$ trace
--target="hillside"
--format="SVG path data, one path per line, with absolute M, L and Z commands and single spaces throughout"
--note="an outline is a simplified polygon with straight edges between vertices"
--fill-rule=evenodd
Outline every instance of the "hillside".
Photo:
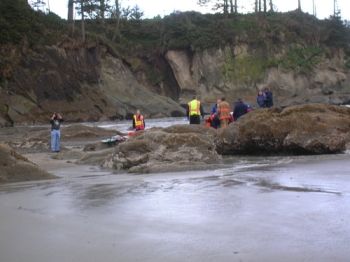
M 115 31 L 115 21 L 87 21 L 87 41 L 81 42 L 78 21 L 73 32 L 67 22 L 52 14 L 47 15 L 33 11 L 21 0 L 11 1 L 5 0 L 0 3 L 0 12 L 5 15 L 0 18 L 0 126 L 22 123 L 44 122 L 52 111 L 61 111 L 68 121 L 88 121 L 129 117 L 135 109 L 139 108 L 149 117 L 175 116 L 183 114 L 184 110 L 180 105 L 186 103 L 193 94 L 198 94 L 207 107 L 219 97 L 225 95 L 231 102 L 241 96 L 254 105 L 255 96 L 258 88 L 269 86 L 275 94 L 276 104 L 281 106 L 312 102 L 339 104 L 350 102 L 350 30 L 337 18 L 319 20 L 312 16 L 298 12 L 224 16 L 220 14 L 206 15 L 192 12 L 172 14 L 163 18 L 140 20 L 121 20 L 118 36 L 112 41 Z

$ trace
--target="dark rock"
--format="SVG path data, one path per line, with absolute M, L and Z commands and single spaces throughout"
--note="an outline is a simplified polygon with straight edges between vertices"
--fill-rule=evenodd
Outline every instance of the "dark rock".
M 225 155 L 236 154 L 259 154 L 263 153 L 274 154 L 322 154 L 343 152 L 346 148 L 346 144 L 350 141 L 349 137 L 350 125 L 350 109 L 345 107 L 317 104 L 308 104 L 310 105 L 294 106 L 283 109 L 271 109 L 257 110 L 247 114 L 238 121 L 219 133 L 216 143 L 218 152 Z
M 117 146 L 116 153 L 112 158 L 113 168 L 120 170 L 127 170 L 130 172 L 142 173 L 155 172 L 161 172 L 190 169 L 197 169 L 210 164 L 216 164 L 220 161 L 221 157 L 217 154 L 214 142 L 214 138 L 216 134 L 215 130 L 208 129 L 202 126 L 192 125 L 177 125 L 167 128 L 154 128 L 140 134 Z

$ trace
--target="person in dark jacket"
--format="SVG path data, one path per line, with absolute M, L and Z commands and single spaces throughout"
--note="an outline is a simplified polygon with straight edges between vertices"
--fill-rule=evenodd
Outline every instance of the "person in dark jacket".
M 234 121 L 236 121 L 242 116 L 248 112 L 248 108 L 247 104 L 246 104 L 241 100 L 243 99 L 238 99 L 236 103 L 234 104 L 233 115 Z
M 260 91 L 259 90 L 257 97 L 257 103 L 260 108 L 262 108 L 266 107 L 266 97 L 264 92 Z
M 217 100 L 216 104 L 212 107 L 210 118 L 211 127 L 212 127 L 216 129 L 220 127 L 220 120 L 218 114 L 218 106 L 221 101 L 221 99 L 217 99 Z
M 51 151 L 56 153 L 60 151 L 60 127 L 63 120 L 62 116 L 58 113 L 55 112 L 52 116 L 50 120 L 51 128 Z
M 213 106 L 211 110 L 211 114 L 217 114 L 217 109 L 218 105 L 221 101 L 221 99 L 217 99 L 217 101 Z
M 268 88 L 267 87 L 264 89 L 265 99 L 265 107 L 269 108 L 273 106 L 273 96 L 272 91 Z

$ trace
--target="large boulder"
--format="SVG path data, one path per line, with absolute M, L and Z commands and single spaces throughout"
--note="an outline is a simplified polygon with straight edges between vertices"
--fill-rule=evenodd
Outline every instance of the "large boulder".
M 317 154 L 338 153 L 346 150 L 346 145 L 350 140 L 350 109 L 345 107 L 319 104 L 308 104 L 310 105 L 294 106 L 283 109 L 276 108 L 270 109 L 257 110 L 245 115 L 238 121 L 219 133 L 216 143 L 218 152 L 225 155 L 234 154 L 259 154 L 263 153 L 276 154 Z
M 215 131 L 202 126 L 192 125 L 177 125 L 172 127 L 161 129 L 157 127 L 141 133 L 125 142 L 118 145 L 112 159 L 106 161 L 106 166 L 111 165 L 115 169 L 138 173 L 159 172 L 199 169 L 204 167 L 208 168 L 208 164 L 216 165 L 222 158 L 217 154 L 214 142 L 216 133 Z
M 47 179 L 55 178 L 45 171 L 41 169 L 36 165 L 18 153 L 9 146 L 4 144 L 0 144 L 0 183 L 11 182 L 16 182 L 36 180 Z

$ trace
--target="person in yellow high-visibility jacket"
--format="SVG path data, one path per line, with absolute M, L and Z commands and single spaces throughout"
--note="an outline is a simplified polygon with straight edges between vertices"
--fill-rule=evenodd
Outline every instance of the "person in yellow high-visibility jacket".
M 189 119 L 190 124 L 200 124 L 201 120 L 201 116 L 202 118 L 204 115 L 203 109 L 201 104 L 197 97 L 193 97 L 193 101 L 192 99 L 188 104 L 187 109 L 187 115 Z

